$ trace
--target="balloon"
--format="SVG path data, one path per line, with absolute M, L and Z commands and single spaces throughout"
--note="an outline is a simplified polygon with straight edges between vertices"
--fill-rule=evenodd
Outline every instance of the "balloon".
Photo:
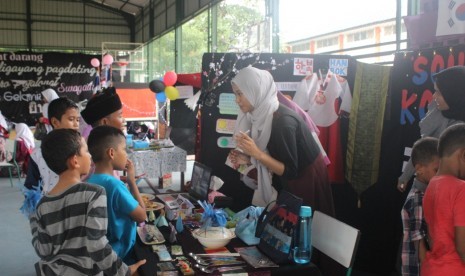
M 93 67 L 98 67 L 100 66 L 100 62 L 99 59 L 95 58 L 92 58 L 90 62 Z
M 172 86 L 167 86 L 165 90 L 166 97 L 171 100 L 175 100 L 179 97 L 179 93 L 178 89 Z
M 156 94 L 156 99 L 157 101 L 162 103 L 166 101 L 166 97 L 165 92 L 161 92 Z
M 114 60 L 112 56 L 110 54 L 106 54 L 103 58 L 102 61 L 103 59 L 103 64 L 106 65 L 110 65 L 112 64 Z
M 164 91 L 166 86 L 165 85 L 162 80 L 153 80 L 149 83 L 149 87 L 152 92 L 157 93 Z
M 167 72 L 166 72 L 163 79 L 166 86 L 172 86 L 176 83 L 177 79 L 177 74 L 173 71 L 169 71 Z

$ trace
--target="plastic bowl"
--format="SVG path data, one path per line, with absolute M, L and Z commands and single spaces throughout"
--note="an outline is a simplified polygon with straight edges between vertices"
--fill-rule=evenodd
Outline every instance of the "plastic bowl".
M 204 229 L 197 229 L 193 231 L 193 237 L 197 239 L 204 247 L 211 249 L 215 249 L 223 247 L 229 243 L 231 239 L 235 238 L 235 232 L 229 229 L 222 227 L 209 227 L 207 231 Z

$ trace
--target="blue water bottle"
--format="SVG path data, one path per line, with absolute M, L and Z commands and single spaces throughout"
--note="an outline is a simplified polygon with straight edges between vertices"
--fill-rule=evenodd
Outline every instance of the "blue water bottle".
M 295 233 L 295 239 L 293 255 L 295 263 L 300 264 L 305 264 L 310 262 L 311 256 L 311 215 L 312 211 L 310 206 L 302 206 L 300 210 L 299 219 L 297 227 Z

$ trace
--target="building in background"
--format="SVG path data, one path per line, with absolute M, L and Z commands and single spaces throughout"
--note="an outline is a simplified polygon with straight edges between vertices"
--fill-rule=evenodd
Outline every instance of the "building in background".
M 350 55 L 356 58 L 360 61 L 368 63 L 393 63 L 394 55 L 396 51 L 396 19 L 389 19 L 359 26 L 349 28 L 325 34 L 294 41 L 284 42 L 284 53 L 290 53 L 313 54 L 323 54 L 327 53 L 336 54 L 345 54 Z M 401 48 L 406 49 L 406 44 L 407 34 L 404 23 L 401 27 L 401 40 L 406 42 L 401 43 Z

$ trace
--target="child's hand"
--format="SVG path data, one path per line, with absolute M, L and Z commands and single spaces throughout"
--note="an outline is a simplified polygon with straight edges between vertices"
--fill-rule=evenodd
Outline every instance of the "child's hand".
M 127 180 L 130 181 L 135 181 L 135 170 L 134 165 L 132 161 L 128 159 L 127 162 L 126 166 Z
M 130 266 L 129 267 L 131 275 L 137 275 L 137 270 L 138 268 L 146 263 L 146 260 L 144 259 L 142 260 L 141 260 L 134 264 Z

